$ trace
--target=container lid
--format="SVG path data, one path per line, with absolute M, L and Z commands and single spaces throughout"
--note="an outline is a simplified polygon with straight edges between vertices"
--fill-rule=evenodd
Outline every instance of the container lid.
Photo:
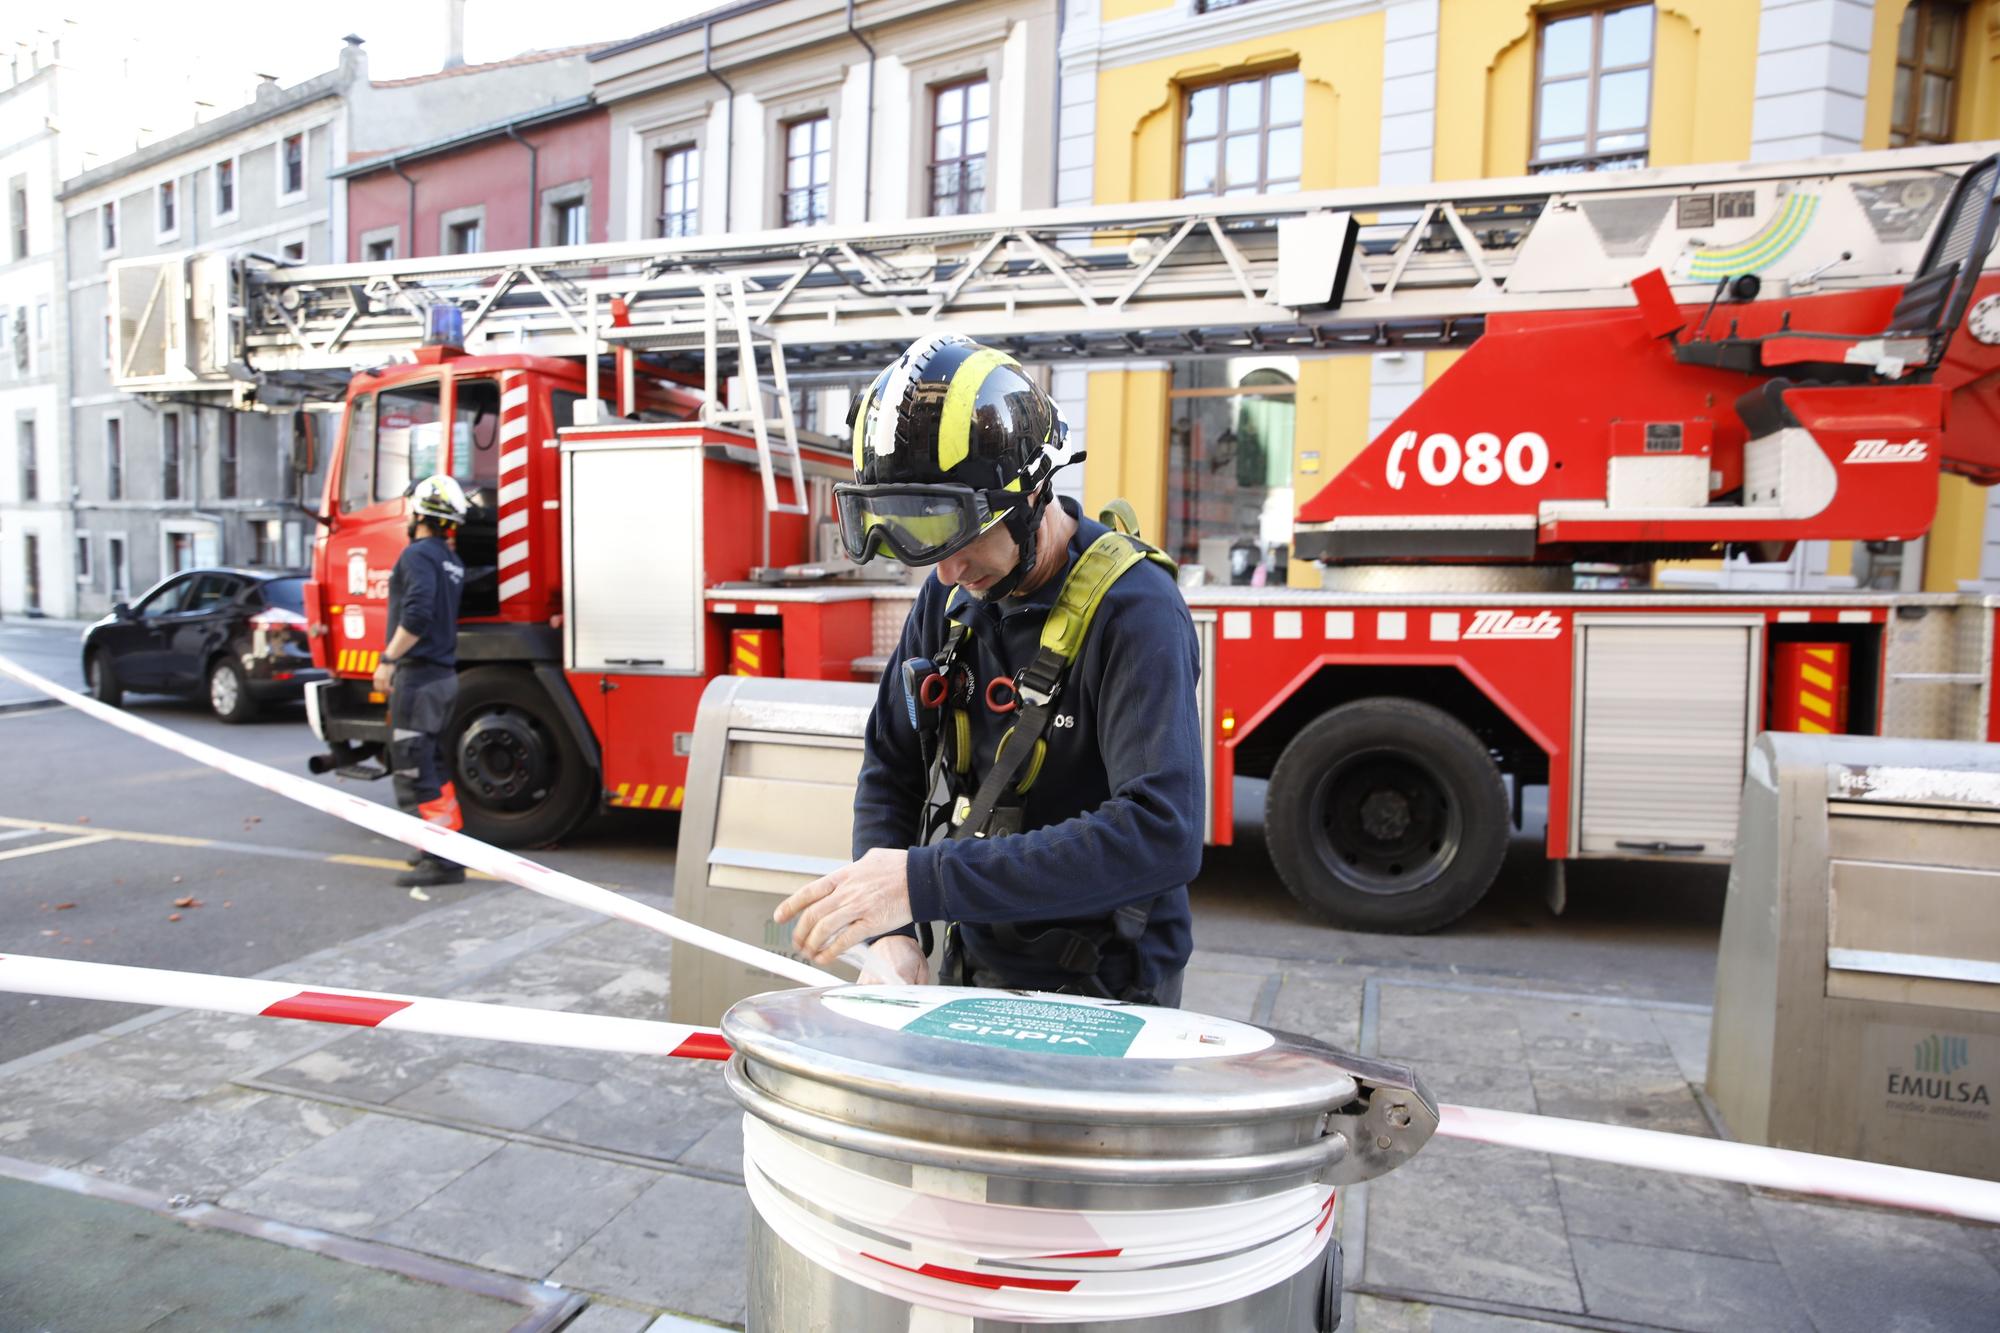
M 1333 1049 L 1304 1038 L 1191 1012 L 1039 992 L 931 986 L 849 986 L 772 992 L 740 1001 L 723 1016 L 723 1031 L 751 1069 L 766 1065 L 804 1079 L 893 1102 L 1008 1119 L 1140 1124 L 1245 1122 L 1320 1114 L 1345 1105 L 1357 1095 L 1357 1082 Z

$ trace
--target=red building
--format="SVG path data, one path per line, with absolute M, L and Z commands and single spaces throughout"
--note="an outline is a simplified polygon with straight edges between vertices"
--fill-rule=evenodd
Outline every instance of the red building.
M 330 173 L 347 184 L 346 255 L 351 260 L 406 258 L 603 241 L 608 237 L 609 187 L 609 114 L 585 95 L 545 105 L 441 139 L 353 162 Z

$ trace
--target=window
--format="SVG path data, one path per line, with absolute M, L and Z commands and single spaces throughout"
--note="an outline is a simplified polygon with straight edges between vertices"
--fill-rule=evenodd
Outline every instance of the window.
M 930 214 L 937 216 L 984 212 L 989 120 L 989 84 L 984 78 L 932 90 L 932 140 L 930 160 Z
M 28 312 L 25 305 L 13 308 L 12 316 L 8 323 L 13 344 L 15 367 L 24 374 L 29 371 L 31 359 L 30 354 L 31 349 L 28 330 Z
M 1290 358 L 1175 361 L 1169 399 L 1170 415 L 1165 549 L 1185 566 L 1201 564 L 1211 584 L 1284 584 L 1292 535 L 1296 359 Z
M 180 572 L 193 569 L 197 562 L 195 538 L 194 534 L 186 531 L 175 531 L 165 534 L 167 568 L 169 572 Z M 189 579 L 183 586 L 191 590 L 194 581 Z
M 662 192 L 657 234 L 662 237 L 694 236 L 699 233 L 699 148 L 693 144 L 667 148 L 660 153 Z
M 36 534 L 27 532 L 24 536 L 23 548 L 24 598 L 26 608 L 31 611 L 41 611 L 40 578 L 40 537 Z
M 162 498 L 168 500 L 179 500 L 182 492 L 182 461 L 181 417 L 179 413 L 171 412 L 162 415 Z
M 244 588 L 242 581 L 232 576 L 220 574 L 206 574 L 196 581 L 194 590 L 189 598 L 185 609 L 191 613 L 213 612 L 232 603 Z
M 114 200 L 101 205 L 99 211 L 100 249 L 102 253 L 109 254 L 115 253 L 119 246 L 119 231 L 118 202 Z
M 277 567 L 283 564 L 282 545 L 282 523 L 278 520 L 252 521 L 249 526 L 252 540 L 251 564 L 258 567 Z M 267 584 L 265 590 L 268 598 L 272 586 Z M 294 585 L 300 581 L 293 580 Z
M 1296 70 L 1290 70 L 1191 89 L 1185 94 L 1181 195 L 1188 198 L 1296 191 L 1302 174 L 1303 75 Z
M 1949 142 L 1954 138 L 1954 108 L 1965 15 L 1965 5 L 1947 0 L 1912 0 L 1902 19 L 1898 37 L 1897 62 L 1891 111 L 1890 147 Z
M 392 236 L 366 240 L 364 244 L 364 256 L 366 260 L 373 262 L 387 261 L 395 258 L 395 240 Z
M 831 117 L 820 115 L 811 118 L 789 122 L 784 126 L 785 170 L 780 202 L 780 216 L 784 227 L 826 224 L 830 217 Z
M 105 420 L 105 435 L 107 482 L 107 498 L 116 500 L 124 498 L 124 457 L 122 433 L 122 419 L 114 416 Z
M 236 213 L 236 177 L 237 161 L 232 158 L 217 162 L 213 169 L 214 213 L 218 221 L 233 218 Z
M 9 188 L 9 224 L 11 240 L 11 259 L 18 260 L 25 258 L 29 251 L 29 226 L 26 176 L 17 176 L 11 180 Z
M 218 447 L 218 467 L 217 490 L 219 498 L 230 499 L 236 498 L 238 491 L 238 436 L 239 418 L 235 412 L 224 412 Z
M 306 242 L 302 241 L 286 242 L 282 248 L 282 256 L 286 261 L 295 262 L 303 262 L 306 256 Z
M 356 400 L 350 413 L 341 487 L 341 510 L 350 512 L 372 503 L 401 499 L 412 482 L 440 471 L 444 463 L 440 409 L 441 385 L 432 382 L 406 386 Z M 456 383 L 450 473 L 470 490 L 495 484 L 498 474 L 499 389 L 495 380 L 463 378 Z
M 1544 22 L 1541 29 L 1531 172 L 1555 173 L 1643 167 L 1647 163 L 1654 11 L 1651 3 L 1567 15 Z
M 77 583 L 88 586 L 92 579 L 92 549 L 88 534 L 78 533 L 75 538 L 75 564 Z
M 453 255 L 478 253 L 481 248 L 481 223 L 478 218 L 450 222 L 446 225 L 444 253 Z
M 114 341 L 113 316 L 109 312 L 103 317 L 102 340 L 102 356 L 104 366 L 108 369 L 113 365 Z
M 113 536 L 107 539 L 110 585 L 109 591 L 115 601 L 129 596 L 130 581 L 126 542 L 122 536 Z
M 177 234 L 177 182 L 169 180 L 160 183 L 156 188 L 156 233 L 162 239 L 168 239 Z
M 369 395 L 354 400 L 348 411 L 344 438 L 340 496 L 341 512 L 352 512 L 372 504 L 374 457 L 377 409 L 375 395 Z
M 305 187 L 305 136 L 302 132 L 285 137 L 280 142 L 279 149 L 280 169 L 280 193 L 282 199 L 303 194 Z
M 552 205 L 550 234 L 545 239 L 546 243 L 561 246 L 581 245 L 587 243 L 587 202 L 580 197 L 556 202 Z
M 17 423 L 17 439 L 21 470 L 21 500 L 26 501 L 39 500 L 38 457 L 35 420 L 31 417 L 21 417 Z

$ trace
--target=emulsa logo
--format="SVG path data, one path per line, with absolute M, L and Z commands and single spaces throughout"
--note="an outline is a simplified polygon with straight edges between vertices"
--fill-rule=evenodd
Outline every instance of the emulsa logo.
M 1959 1076 L 1971 1063 L 1968 1038 L 1931 1033 L 1915 1043 L 1910 1069 L 1892 1067 L 1888 1072 L 1886 1092 L 1889 1096 L 1926 1103 L 1941 1108 L 1970 1108 L 1991 1106 L 1989 1087 L 1982 1081 Z

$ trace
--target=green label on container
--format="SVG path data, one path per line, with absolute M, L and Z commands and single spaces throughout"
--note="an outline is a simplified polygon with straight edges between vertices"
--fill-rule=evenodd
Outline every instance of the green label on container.
M 982 1045 L 1051 1053 L 1123 1058 L 1146 1023 L 1142 1017 L 1129 1011 L 1025 998 L 983 996 L 950 1001 L 917 1017 L 902 1030 L 908 1033 Z

